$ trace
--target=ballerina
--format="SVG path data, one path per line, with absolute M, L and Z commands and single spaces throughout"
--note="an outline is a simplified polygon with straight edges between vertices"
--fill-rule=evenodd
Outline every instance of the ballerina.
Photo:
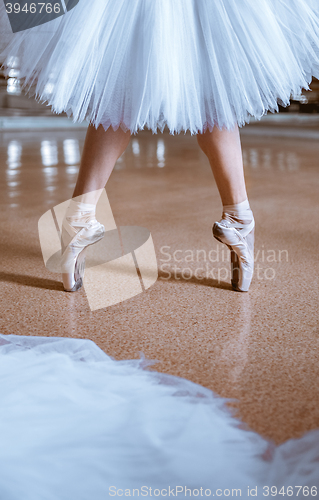
M 64 111 L 76 121 L 88 120 L 89 124 L 76 186 L 62 225 L 62 280 L 66 291 L 77 291 L 82 285 L 85 248 L 103 238 L 104 228 L 95 218 L 95 208 L 100 194 L 107 182 L 117 160 L 124 152 L 133 134 L 146 127 L 157 133 L 167 127 L 172 134 L 188 130 L 197 136 L 199 146 L 207 156 L 219 191 L 223 207 L 221 220 L 213 225 L 213 236 L 231 249 L 232 288 L 243 293 L 249 290 L 254 270 L 254 234 L 255 222 L 246 191 L 239 129 L 253 117 L 259 119 L 269 111 L 278 111 L 278 103 L 288 106 L 290 96 L 309 86 L 312 76 L 319 77 L 319 9 L 304 0 L 245 0 L 186 0 L 81 0 L 70 12 L 46 24 L 13 34 L 4 11 L 5 5 L 0 3 L 1 25 L 6 41 L 1 57 L 7 70 L 13 57 L 20 58 L 20 72 L 24 88 L 42 101 L 46 101 L 57 114 Z

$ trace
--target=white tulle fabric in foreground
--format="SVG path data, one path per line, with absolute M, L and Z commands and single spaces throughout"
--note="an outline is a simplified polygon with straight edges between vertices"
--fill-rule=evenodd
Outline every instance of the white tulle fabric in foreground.
M 49 23 L 13 35 L 4 10 L 4 3 L 0 2 L 0 27 L 5 50 L 0 58 L 10 65 L 11 57 L 19 57 L 22 75 L 27 90 L 33 83 L 39 100 L 48 102 L 56 113 L 65 111 L 76 121 L 88 120 L 96 126 L 130 129 L 133 133 L 147 126 L 154 131 L 161 130 L 167 125 L 171 133 L 189 129 L 192 134 L 214 126 L 232 128 L 236 122 L 241 126 L 253 116 L 259 118 L 268 111 L 278 110 L 278 102 L 287 105 L 292 94 L 297 93 L 309 84 L 313 75 L 319 77 L 319 8 L 317 2 L 305 0 L 80 0 L 79 4 L 67 14 Z
M 254 433 L 244 429 L 225 406 L 226 401 L 215 396 L 211 391 L 185 380 L 143 369 L 144 360 L 116 361 L 107 356 L 92 341 L 57 338 L 25 337 L 13 335 L 0 335 L 0 471 L 0 497 L 7 500 L 106 500 L 117 490 L 128 490 L 133 497 L 132 489 L 135 488 L 149 496 L 151 487 L 154 496 L 164 496 L 169 487 L 176 492 L 176 487 L 208 490 L 206 496 L 217 496 L 222 491 L 237 488 L 242 489 L 241 498 L 248 498 L 247 488 L 258 487 L 261 495 L 263 485 L 289 486 L 296 485 L 319 486 L 319 433 L 315 431 L 298 440 L 289 442 L 277 448 Z M 185 492 L 179 492 L 179 497 L 185 496 Z M 160 494 L 153 492 L 158 487 Z

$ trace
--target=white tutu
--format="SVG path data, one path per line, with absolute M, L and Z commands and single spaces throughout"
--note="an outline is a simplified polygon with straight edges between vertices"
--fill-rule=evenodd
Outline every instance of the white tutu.
M 143 369 L 143 361 L 116 361 L 107 356 L 92 341 L 57 338 L 26 337 L 0 335 L 0 498 L 7 500 L 103 500 L 113 495 L 114 491 L 122 490 L 122 496 L 133 496 L 132 489 L 136 488 L 135 496 L 165 496 L 165 490 L 180 488 L 178 496 L 198 496 L 204 497 L 229 496 L 228 490 L 241 489 L 241 498 L 248 499 L 248 488 L 258 488 L 258 498 L 263 498 L 263 486 L 286 487 L 295 485 L 312 488 L 319 486 L 319 431 L 313 431 L 298 440 L 288 442 L 277 448 L 253 432 L 244 429 L 225 407 L 225 400 L 217 397 L 210 391 L 189 381 Z M 301 491 L 293 490 L 292 498 L 304 498 Z M 185 486 L 193 492 L 185 495 Z
M 130 129 L 132 133 L 147 126 L 155 132 L 167 125 L 171 133 L 187 130 L 196 133 L 215 126 L 232 128 L 236 122 L 241 126 L 253 116 L 259 118 L 268 111 L 278 110 L 278 102 L 287 106 L 292 95 L 309 86 L 312 76 L 319 77 L 319 8 L 315 0 L 233 0 L 80 0 L 79 4 L 65 15 L 46 24 L 13 35 L 1 1 L 0 8 L 2 38 L 8 44 L 0 58 L 9 64 L 12 56 L 20 58 L 21 73 L 27 90 L 34 83 L 37 98 L 48 103 L 57 114 L 64 111 L 76 121 L 88 120 L 96 126 Z

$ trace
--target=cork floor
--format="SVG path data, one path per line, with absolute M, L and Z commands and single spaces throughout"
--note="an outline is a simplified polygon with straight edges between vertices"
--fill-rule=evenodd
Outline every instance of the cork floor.
M 89 338 L 116 360 L 138 358 L 142 352 L 147 358 L 159 360 L 153 369 L 186 378 L 209 388 L 223 397 L 235 398 L 240 417 L 255 431 L 280 443 L 319 426 L 318 302 L 319 184 L 319 141 L 305 139 L 266 137 L 261 133 L 253 135 L 244 132 L 242 139 L 249 199 L 256 219 L 256 272 L 249 294 L 232 292 L 229 282 L 228 252 L 210 236 L 212 223 L 220 218 L 221 208 L 219 197 L 208 163 L 198 148 L 196 138 L 186 135 L 173 137 L 168 134 L 159 135 L 143 132 L 133 138 L 129 147 L 117 164 L 107 186 L 107 192 L 117 225 L 143 226 L 150 230 L 155 244 L 159 269 L 159 279 L 149 290 L 131 299 L 108 308 L 91 312 L 84 289 L 74 294 L 64 293 L 59 276 L 50 272 L 44 267 L 38 235 L 38 220 L 45 211 L 71 197 L 86 130 L 2 132 L 0 138 L 1 273 L 0 332 L 8 334 Z

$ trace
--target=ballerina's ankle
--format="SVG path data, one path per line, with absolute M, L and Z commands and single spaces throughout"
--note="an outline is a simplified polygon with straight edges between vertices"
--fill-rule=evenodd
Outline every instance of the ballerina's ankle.
M 222 218 L 220 222 L 222 223 L 224 222 L 234 224 L 238 223 L 239 226 L 244 225 L 249 225 L 254 220 L 252 209 L 251 211 L 248 199 L 247 199 L 242 202 L 237 204 L 231 205 L 223 205 L 223 211 Z
M 96 220 L 95 212 L 96 210 L 96 205 L 75 201 L 72 199 L 65 215 L 66 221 L 71 225 L 73 229 L 77 232 L 83 227 L 89 223 Z

